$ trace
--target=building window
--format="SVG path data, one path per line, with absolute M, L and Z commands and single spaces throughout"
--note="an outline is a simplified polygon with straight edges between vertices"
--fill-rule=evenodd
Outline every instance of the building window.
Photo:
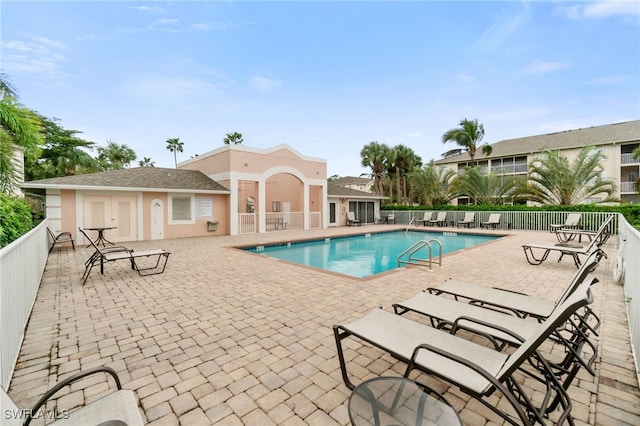
M 191 194 L 169 194 L 169 219 L 168 223 L 171 225 L 186 224 L 195 224 L 195 197 Z

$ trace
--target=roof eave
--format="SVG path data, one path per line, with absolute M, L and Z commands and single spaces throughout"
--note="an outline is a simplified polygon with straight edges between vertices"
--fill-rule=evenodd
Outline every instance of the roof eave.
M 99 186 L 85 185 L 46 184 L 35 184 L 26 182 L 21 185 L 21 188 L 38 189 L 82 190 L 89 191 L 107 191 L 130 192 L 136 191 L 143 192 L 151 192 L 194 193 L 194 192 L 212 194 L 230 194 L 230 190 L 215 190 L 180 188 L 158 188 L 136 187 Z

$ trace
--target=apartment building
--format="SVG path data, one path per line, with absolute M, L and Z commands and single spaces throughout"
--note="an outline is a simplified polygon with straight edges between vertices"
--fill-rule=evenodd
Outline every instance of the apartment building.
M 581 149 L 586 146 L 594 146 L 607 157 L 602 164 L 604 177 L 614 180 L 617 186 L 617 192 L 613 195 L 623 202 L 640 203 L 640 194 L 634 189 L 634 184 L 640 177 L 640 160 L 632 157 L 632 151 L 640 146 L 640 120 L 625 122 L 539 135 L 506 140 L 492 144 L 492 154 L 485 157 L 479 149 L 473 163 L 492 173 L 507 177 L 526 178 L 529 164 L 542 154 L 543 149 L 548 149 L 562 152 L 570 161 L 574 160 Z M 435 161 L 435 163 L 460 171 L 471 165 L 470 156 L 466 153 Z M 455 204 L 468 204 L 470 200 L 462 196 Z M 594 197 L 590 202 L 597 202 L 600 198 Z

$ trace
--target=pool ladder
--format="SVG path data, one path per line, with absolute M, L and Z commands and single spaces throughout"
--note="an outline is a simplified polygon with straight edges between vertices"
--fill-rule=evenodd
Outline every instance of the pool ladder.
M 439 249 L 438 262 L 438 266 L 442 266 L 442 243 L 436 239 L 432 239 L 428 240 L 421 240 L 415 243 L 404 251 L 398 256 L 398 267 L 404 264 L 413 264 L 423 266 L 428 266 L 430 271 L 432 271 L 433 255 L 433 250 L 432 243 L 437 243 Z M 423 249 L 427 246 L 429 257 L 426 259 L 415 257 L 416 253 Z M 406 260 L 402 259 L 404 255 L 408 255 Z

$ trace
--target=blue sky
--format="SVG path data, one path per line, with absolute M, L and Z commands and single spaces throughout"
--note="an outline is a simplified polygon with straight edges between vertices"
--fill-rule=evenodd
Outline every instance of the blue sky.
M 640 119 L 640 4 L 636 1 L 410 1 L 406 2 L 218 1 L 102 1 L 4 1 L 0 4 L 1 22 L 0 68 L 17 88 L 22 103 L 48 117 L 59 117 L 62 127 L 83 131 L 82 137 L 102 145 L 112 141 L 133 147 L 139 158 L 150 157 L 157 166 L 173 167 L 173 156 L 166 148 L 166 139 L 177 137 L 185 144 L 179 162 L 220 147 L 227 132 L 242 132 L 245 146 L 265 149 L 285 142 L 304 155 L 327 159 L 329 175 L 357 175 L 368 171 L 360 165 L 360 149 L 371 141 L 410 147 L 427 162 L 455 146 L 441 143 L 441 136 L 465 118 L 478 120 L 485 126 L 485 142 Z

